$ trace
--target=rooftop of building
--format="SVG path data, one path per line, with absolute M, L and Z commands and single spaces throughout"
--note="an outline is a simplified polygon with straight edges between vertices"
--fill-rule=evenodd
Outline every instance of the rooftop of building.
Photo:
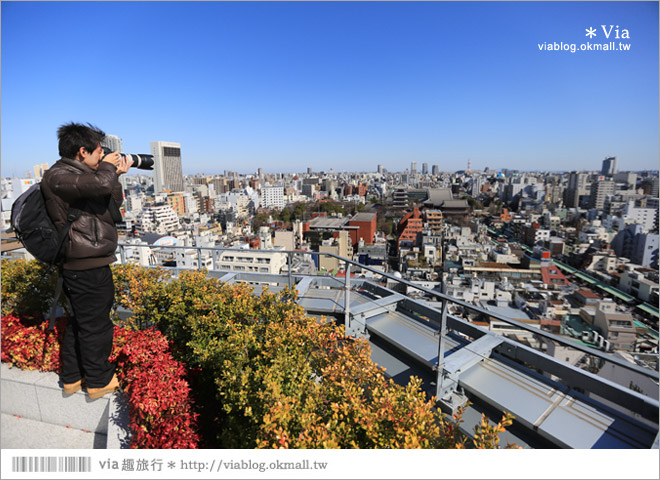
M 351 218 L 350 222 L 370 222 L 374 220 L 377 216 L 377 214 L 376 213 L 368 212 L 359 212 Z
M 310 228 L 327 229 L 339 229 L 344 227 L 348 223 L 349 219 L 348 217 L 333 217 L 319 216 L 312 219 L 309 223 Z

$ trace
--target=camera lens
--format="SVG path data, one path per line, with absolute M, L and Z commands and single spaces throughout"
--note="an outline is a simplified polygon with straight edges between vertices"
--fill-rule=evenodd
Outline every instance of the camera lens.
M 145 170 L 153 170 L 154 161 L 153 159 L 153 155 L 147 154 L 128 154 L 120 153 L 120 155 L 126 157 L 131 163 L 131 167 L 140 169 Z M 104 156 L 113 152 L 110 148 L 103 146 Z

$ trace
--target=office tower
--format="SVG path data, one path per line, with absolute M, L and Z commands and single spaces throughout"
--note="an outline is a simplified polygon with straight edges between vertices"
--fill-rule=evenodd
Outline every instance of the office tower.
M 106 135 L 102 143 L 104 147 L 109 148 L 112 152 L 116 151 L 123 152 L 123 145 L 122 140 L 118 137 L 114 135 Z
M 612 175 L 618 172 L 617 167 L 617 157 L 616 156 L 612 157 L 606 157 L 604 161 L 603 159 L 601 173 L 603 175 Z
M 311 167 L 308 167 L 307 170 L 307 174 L 312 174 L 313 171 Z
M 567 190 L 565 192 L 565 206 L 569 208 L 574 208 L 579 207 L 579 197 L 586 194 L 586 183 L 587 175 L 584 173 L 579 173 L 574 171 L 569 174 Z
M 122 140 L 118 136 L 112 135 L 106 135 L 103 140 L 102 145 L 108 148 L 113 152 L 118 151 L 123 153 L 123 144 Z M 119 175 L 119 182 L 122 187 L 122 191 L 125 191 L 127 188 L 127 180 L 125 175 Z
M 154 156 L 154 194 L 162 193 L 166 190 L 170 192 L 180 192 L 184 191 L 184 184 L 182 170 L 182 165 L 180 143 L 156 141 L 158 142 L 151 142 L 151 151 Z
M 603 209 L 606 200 L 608 196 L 614 195 L 615 191 L 615 183 L 611 180 L 606 180 L 604 176 L 600 176 L 597 181 L 592 183 L 590 197 L 590 208 Z
M 411 162 L 411 169 L 410 174 L 411 176 L 415 176 L 417 173 L 417 163 L 415 162 Z
M 380 163 L 377 167 L 377 171 L 380 175 L 381 174 L 383 173 L 383 167 Z
M 428 163 L 423 163 L 422 166 L 422 173 L 423 175 L 427 175 L 428 173 Z
M 437 164 L 434 164 L 432 167 L 432 175 L 438 175 L 439 171 L 439 168 Z
M 263 168 L 258 168 L 258 173 L 257 171 L 258 178 L 263 178 Z

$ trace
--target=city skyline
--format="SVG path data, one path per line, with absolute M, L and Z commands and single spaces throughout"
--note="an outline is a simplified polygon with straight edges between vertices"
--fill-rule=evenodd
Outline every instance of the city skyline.
M 599 171 L 606 156 L 618 156 L 618 171 L 658 170 L 658 4 L 653 2 L 465 2 L 344 2 L 247 3 L 183 2 L 3 2 L 2 7 L 2 177 L 21 175 L 35 165 L 57 161 L 56 127 L 68 121 L 90 122 L 121 138 L 126 153 L 148 153 L 151 141 L 179 142 L 184 173 L 263 172 L 345 171 L 372 172 L 380 165 L 391 172 L 402 171 L 414 164 L 438 165 L 440 171 L 471 170 L 570 171 Z M 59 25 L 88 22 L 93 17 L 111 27 L 76 45 L 75 55 L 65 56 L 71 38 L 61 33 Z M 579 51 L 585 43 L 628 45 L 628 51 Z M 175 18 L 176 28 L 166 27 Z

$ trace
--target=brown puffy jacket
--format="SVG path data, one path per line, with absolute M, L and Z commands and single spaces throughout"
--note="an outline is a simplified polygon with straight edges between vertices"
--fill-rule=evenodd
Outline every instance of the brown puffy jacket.
M 117 246 L 118 235 L 112 215 L 108 208 L 110 202 L 114 202 L 118 208 L 122 203 L 123 197 L 115 166 L 107 162 L 101 162 L 96 171 L 79 161 L 66 158 L 62 158 L 44 173 L 41 185 L 48 212 L 56 227 L 61 230 L 66 223 L 67 214 L 71 206 L 79 208 L 82 212 L 79 218 L 72 223 L 63 268 L 70 270 L 81 270 L 100 267 L 111 264 L 116 260 L 115 253 Z

